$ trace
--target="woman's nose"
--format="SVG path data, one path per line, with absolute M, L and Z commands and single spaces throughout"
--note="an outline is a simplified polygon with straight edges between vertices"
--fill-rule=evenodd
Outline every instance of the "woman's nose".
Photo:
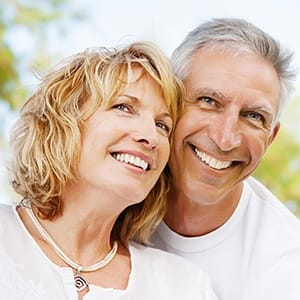
M 137 142 L 141 143 L 146 147 L 151 149 L 155 149 L 158 145 L 159 141 L 159 135 L 156 124 L 154 120 L 149 121 L 143 120 L 137 124 L 137 127 L 133 135 L 134 140 Z

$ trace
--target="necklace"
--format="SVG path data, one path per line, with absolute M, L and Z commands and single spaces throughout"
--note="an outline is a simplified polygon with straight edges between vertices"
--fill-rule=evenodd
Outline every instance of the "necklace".
M 72 260 L 61 250 L 48 233 L 40 223 L 37 218 L 33 212 L 31 208 L 25 207 L 27 212 L 34 224 L 36 228 L 42 237 L 55 252 L 65 263 L 75 270 L 74 279 L 75 286 L 78 292 L 82 291 L 88 287 L 88 283 L 85 278 L 80 273 L 87 272 L 92 272 L 100 269 L 107 265 L 114 257 L 118 249 L 118 245 L 117 241 L 115 241 L 111 250 L 106 256 L 105 258 L 98 262 L 92 265 L 88 266 L 83 266 L 76 263 Z

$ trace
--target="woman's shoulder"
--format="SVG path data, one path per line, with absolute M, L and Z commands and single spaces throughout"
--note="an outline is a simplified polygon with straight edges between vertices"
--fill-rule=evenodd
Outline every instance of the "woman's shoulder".
M 14 205 L 8 204 L 6 204 L 0 203 L 0 214 L 4 213 L 8 213 L 7 212 L 12 210 L 14 207 Z
M 11 243 L 15 245 L 20 244 L 21 242 L 20 238 L 22 234 L 22 228 L 20 225 L 20 221 L 17 214 L 15 205 L 0 204 L 0 240 L 5 244 L 9 244 Z
M 5 224 L 10 222 L 16 218 L 14 218 L 15 212 L 15 206 L 13 205 L 4 204 L 0 204 L 0 225 L 4 226 Z

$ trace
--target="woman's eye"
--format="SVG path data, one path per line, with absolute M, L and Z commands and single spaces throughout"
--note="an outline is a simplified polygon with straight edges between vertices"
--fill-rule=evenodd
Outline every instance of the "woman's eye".
M 171 129 L 166 123 L 165 123 L 161 121 L 157 121 L 159 122 L 156 122 L 156 126 L 160 128 L 165 131 L 169 136 Z
M 114 109 L 115 109 L 125 112 L 130 113 L 132 112 L 132 108 L 130 107 L 131 106 L 123 103 L 120 104 L 117 104 L 112 107 Z

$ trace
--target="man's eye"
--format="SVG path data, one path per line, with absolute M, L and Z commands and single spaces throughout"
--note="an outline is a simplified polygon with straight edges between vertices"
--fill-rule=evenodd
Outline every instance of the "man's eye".
M 198 101 L 200 101 L 205 104 L 210 105 L 215 105 L 216 101 L 209 97 L 202 97 L 198 99 L 200 100 Z
M 252 120 L 260 122 L 264 122 L 265 120 L 263 116 L 264 115 L 259 114 L 261 113 L 253 112 L 248 112 L 244 114 L 246 115 L 245 116 L 249 117 Z
M 171 131 L 171 128 L 165 123 L 161 121 L 157 121 L 156 124 L 156 126 L 162 129 L 163 130 L 169 135 Z

